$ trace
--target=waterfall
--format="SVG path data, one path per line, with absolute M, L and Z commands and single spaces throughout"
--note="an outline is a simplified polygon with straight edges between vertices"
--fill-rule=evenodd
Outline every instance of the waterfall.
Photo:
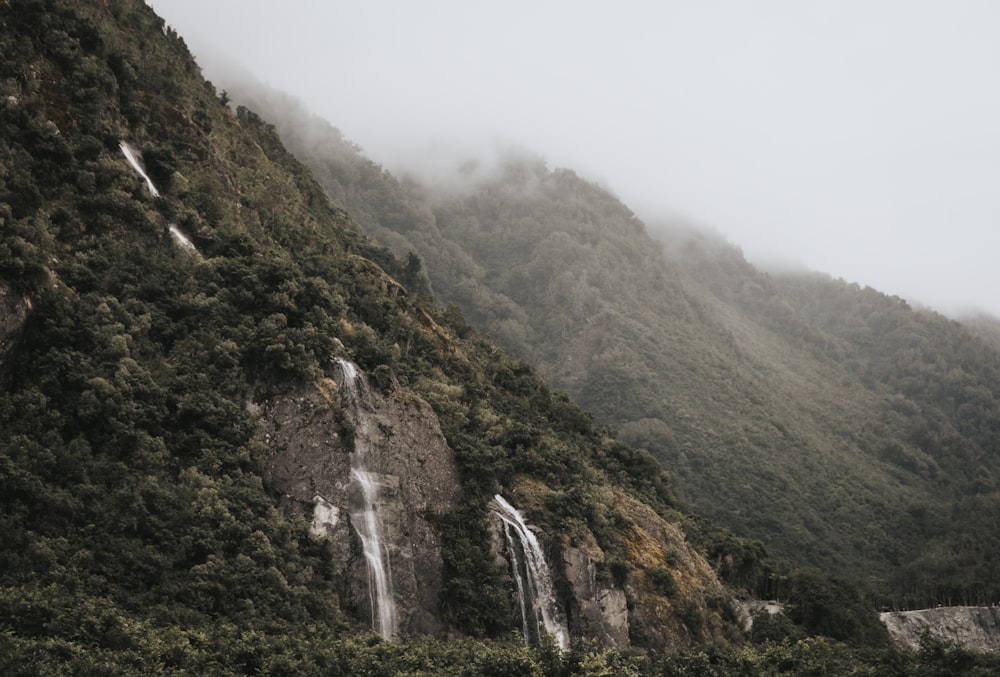
M 134 147 L 127 143 L 122 141 L 119 146 L 123 154 L 136 172 L 144 179 L 151 194 L 155 197 L 161 195 L 147 174 L 138 156 L 138 152 Z M 181 247 L 188 250 L 198 255 L 197 249 L 190 239 L 175 225 L 169 224 L 169 230 L 170 234 Z
M 150 192 L 154 197 L 161 195 L 151 180 L 146 173 L 138 158 L 136 150 L 129 144 L 125 142 L 120 142 L 119 146 L 122 152 L 133 168 L 145 181 Z
M 396 633 L 398 624 L 393 594 L 391 574 L 388 555 L 382 536 L 384 532 L 378 508 L 379 486 L 376 474 L 352 467 L 351 472 L 352 480 L 360 490 L 361 510 L 351 512 L 351 521 L 361 540 L 368 570 L 369 594 L 372 611 L 372 626 L 386 639 L 390 638 Z
M 198 254 L 198 250 L 189 238 L 175 225 L 171 224 L 169 227 L 169 231 L 179 245 L 183 248 L 197 255 Z
M 334 358 L 342 373 L 343 377 L 343 382 L 341 385 L 343 399 L 350 404 L 356 404 L 358 400 L 360 390 L 359 381 L 363 387 L 364 382 L 357 366 L 352 362 L 339 358 Z
M 501 520 L 510 560 L 510 567 L 516 587 L 524 635 L 529 642 L 537 639 L 540 622 L 544 627 L 545 631 L 552 635 L 559 649 L 564 651 L 568 648 L 569 638 L 564 615 L 555 598 L 551 574 L 536 536 L 527 526 L 519 512 L 498 494 L 490 504 L 491 509 Z
M 372 628 L 376 630 L 386 639 L 390 638 L 398 631 L 398 620 L 394 598 L 390 563 L 381 511 L 379 475 L 368 468 L 371 455 L 369 445 L 371 423 L 363 406 L 366 386 L 363 375 L 353 363 L 346 360 L 336 359 L 344 379 L 340 387 L 343 403 L 351 409 L 356 427 L 355 450 L 350 454 L 351 476 L 351 524 L 360 538 L 368 572 L 368 588 L 372 617 Z

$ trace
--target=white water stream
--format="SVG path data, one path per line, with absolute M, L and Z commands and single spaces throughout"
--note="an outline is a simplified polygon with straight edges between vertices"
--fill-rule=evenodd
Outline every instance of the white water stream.
M 394 596 L 389 554 L 385 540 L 385 530 L 381 513 L 381 486 L 378 474 L 370 471 L 367 466 L 370 457 L 369 444 L 369 429 L 373 424 L 363 406 L 364 394 L 367 386 L 363 375 L 353 363 L 346 360 L 336 359 L 343 375 L 342 400 L 351 412 L 355 425 L 355 451 L 350 454 L 351 470 L 351 523 L 360 538 L 368 572 L 368 589 L 372 613 L 372 627 L 385 639 L 391 638 L 398 630 L 398 618 Z
M 169 231 L 174 238 L 181 247 L 187 249 L 193 253 L 198 254 L 198 251 L 196 247 L 186 235 L 175 225 L 171 224 L 169 227 Z
M 146 173 L 142 163 L 139 158 L 139 151 L 126 142 L 122 141 L 119 146 L 123 154 L 136 172 L 144 179 L 151 194 L 155 197 L 160 195 L 159 191 Z M 168 230 L 175 240 L 182 248 L 186 249 L 195 254 L 198 254 L 198 250 L 191 240 L 175 225 L 171 224 Z
M 379 491 L 378 475 L 352 467 L 351 472 L 352 481 L 357 484 L 361 494 L 361 511 L 351 511 L 351 521 L 361 540 L 368 570 L 369 596 L 372 609 L 372 624 L 382 637 L 389 639 L 397 632 L 398 624 L 394 599 L 389 558 L 383 539 L 384 530 L 379 512 Z
M 154 196 L 159 196 L 160 194 L 156 187 L 146 173 L 144 168 L 138 158 L 138 151 L 129 144 L 123 141 L 119 145 L 121 151 L 134 169 L 145 181 L 150 192 Z
M 540 622 L 544 626 L 544 630 L 553 637 L 560 650 L 565 651 L 569 644 L 569 636 L 563 613 L 556 600 L 551 574 L 536 536 L 527 526 L 519 512 L 497 493 L 490 505 L 492 510 L 503 522 L 507 548 L 511 558 L 510 563 L 518 595 L 524 635 L 529 642 L 538 636 Z

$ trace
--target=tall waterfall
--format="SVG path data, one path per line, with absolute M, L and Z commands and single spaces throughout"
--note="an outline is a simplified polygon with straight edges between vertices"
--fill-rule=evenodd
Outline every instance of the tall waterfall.
M 356 428 L 355 449 L 350 455 L 351 472 L 350 499 L 350 512 L 351 524 L 360 538 L 368 572 L 368 588 L 372 617 L 372 628 L 378 631 L 383 638 L 391 638 L 398 630 L 398 618 L 394 598 L 389 554 L 385 540 L 385 531 L 380 510 L 380 488 L 379 475 L 368 468 L 370 457 L 369 443 L 371 422 L 363 405 L 363 398 L 366 386 L 363 376 L 354 363 L 344 360 L 336 359 L 343 375 L 342 396 L 344 403 L 351 410 Z
M 503 523 L 505 540 L 510 559 L 510 566 L 517 591 L 524 635 L 528 642 L 537 642 L 540 622 L 548 634 L 552 635 L 558 647 L 564 651 L 568 648 L 569 637 L 564 615 L 555 598 L 551 574 L 536 536 L 527 526 L 519 512 L 498 494 L 490 504 L 491 509 Z

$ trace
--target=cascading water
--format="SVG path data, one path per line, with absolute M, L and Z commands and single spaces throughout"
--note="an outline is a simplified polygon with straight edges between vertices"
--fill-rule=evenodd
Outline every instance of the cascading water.
M 384 537 L 385 532 L 380 511 L 380 488 L 379 475 L 368 470 L 369 453 L 368 449 L 369 429 L 371 425 L 363 406 L 363 394 L 366 386 L 362 375 L 354 364 L 346 360 L 336 359 L 343 375 L 342 399 L 352 412 L 356 428 L 354 452 L 350 453 L 351 473 L 351 523 L 360 538 L 368 572 L 369 592 L 372 614 L 372 627 L 388 640 L 398 631 L 398 619 L 395 605 L 389 556 Z
M 123 154 L 133 168 L 145 181 L 150 192 L 154 197 L 158 197 L 160 193 L 148 175 L 139 159 L 137 150 L 129 144 L 123 141 L 118 144 Z M 197 249 L 190 239 L 175 225 L 171 224 L 168 229 L 170 233 L 181 247 L 197 255 L 198 253 Z
M 527 526 L 519 512 L 498 494 L 490 504 L 491 509 L 503 523 L 505 540 L 510 557 L 510 566 L 517 591 L 525 639 L 530 642 L 537 641 L 540 623 L 544 626 L 544 630 L 553 637 L 560 650 L 564 651 L 568 648 L 569 638 L 564 615 L 555 598 L 551 574 L 536 536 Z
M 169 231 L 179 245 L 184 248 L 195 254 L 199 254 L 195 246 L 187 236 L 176 226 L 171 224 L 169 227 Z
M 154 197 L 159 196 L 159 192 L 145 171 L 137 156 L 137 152 L 132 146 L 125 142 L 120 142 L 119 146 L 122 152 L 133 168 L 145 181 L 150 192 Z
M 383 637 L 388 639 L 396 633 L 398 624 L 393 594 L 391 572 L 388 554 L 382 539 L 383 529 L 378 509 L 379 486 L 376 474 L 352 467 L 351 474 L 352 480 L 360 490 L 361 511 L 351 511 L 352 524 L 361 539 L 369 576 L 369 594 L 372 610 L 372 625 Z

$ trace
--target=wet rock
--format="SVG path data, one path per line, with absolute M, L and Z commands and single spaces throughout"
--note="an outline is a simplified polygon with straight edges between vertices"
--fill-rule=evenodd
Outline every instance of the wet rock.
M 359 401 L 347 396 L 344 380 L 323 379 L 315 384 L 302 384 L 257 404 L 262 423 L 261 436 L 269 451 L 269 470 L 287 508 L 300 511 L 310 522 L 313 535 L 333 541 L 335 565 L 343 583 L 339 595 L 363 626 L 372 617 L 367 566 L 358 534 L 351 524 L 351 454 L 363 444 L 367 469 L 376 476 L 380 489 L 378 510 L 383 526 L 400 633 L 441 635 L 446 630 L 438 615 L 443 569 L 440 540 L 427 518 L 428 512 L 444 512 L 455 506 L 460 490 L 452 454 L 444 438 L 435 414 L 427 403 L 392 381 L 386 393 L 367 387 Z
M 624 590 L 598 584 L 596 561 L 604 558 L 596 543 L 592 546 L 596 551 L 593 556 L 579 547 L 565 547 L 562 552 L 563 571 L 571 594 L 569 621 L 573 634 L 592 637 L 609 647 L 626 648 L 630 645 L 627 602 Z

